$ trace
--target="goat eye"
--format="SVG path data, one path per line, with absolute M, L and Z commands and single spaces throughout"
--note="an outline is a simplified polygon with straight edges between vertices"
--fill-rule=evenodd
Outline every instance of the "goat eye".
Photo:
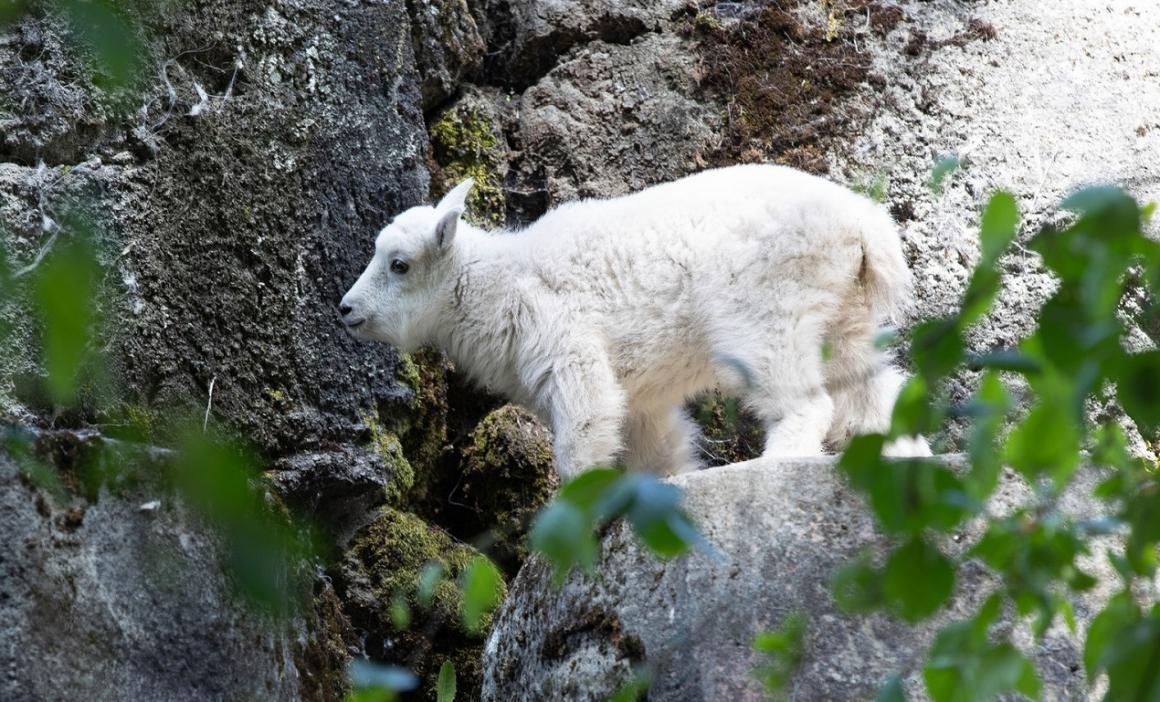
M 409 264 L 400 259 L 393 259 L 390 264 L 390 271 L 397 274 L 405 274 L 409 269 Z

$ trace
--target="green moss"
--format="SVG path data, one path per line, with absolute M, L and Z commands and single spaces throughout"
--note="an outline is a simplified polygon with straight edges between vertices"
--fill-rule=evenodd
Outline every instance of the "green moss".
M 702 433 L 701 441 L 702 457 L 709 465 L 721 465 L 748 460 L 760 456 L 764 443 L 764 430 L 760 422 L 741 407 L 736 399 L 714 391 L 690 406 L 692 415 L 700 426 Z
M 350 659 L 349 650 L 358 644 L 358 638 L 343 611 L 341 602 L 328 582 L 319 579 L 311 608 L 306 612 L 307 622 L 304 628 L 305 634 L 294 643 L 293 658 L 301 680 L 301 701 L 306 702 L 337 702 L 344 700 L 349 689 L 347 666 Z
M 697 12 L 692 21 L 693 27 L 702 31 L 712 31 L 722 29 L 722 24 L 719 18 L 713 12 L 703 10 Z
M 414 467 L 411 497 L 418 501 L 426 497 L 447 449 L 447 373 L 450 366 L 440 353 L 432 349 L 424 349 L 410 355 L 404 355 L 397 376 L 398 380 L 412 391 L 405 414 L 393 419 L 392 427 L 398 437 L 404 452 Z
M 862 194 L 879 203 L 885 202 L 889 192 L 890 184 L 889 175 L 884 171 L 879 170 L 872 173 L 865 173 L 856 178 L 851 187 L 854 191 Z
M 356 625 L 383 641 L 386 661 L 410 666 L 424 680 L 423 687 L 433 700 L 434 683 L 443 660 L 450 658 L 455 663 L 463 699 L 472 699 L 478 692 L 482 647 L 492 616 L 485 618 L 481 632 L 467 630 L 460 617 L 461 597 L 456 581 L 478 552 L 466 545 L 458 543 L 442 530 L 432 527 L 414 515 L 385 507 L 374 522 L 356 534 L 343 558 L 340 574 L 347 587 L 346 598 Z M 429 605 L 425 606 L 418 596 L 420 574 L 428 563 L 438 563 L 444 574 Z M 392 603 L 402 600 L 412 614 L 409 628 L 397 627 L 391 613 Z
M 463 470 L 460 491 L 466 504 L 481 517 L 478 529 L 491 531 L 497 537 L 493 552 L 498 562 L 510 573 L 514 573 L 526 557 L 525 535 L 528 524 L 537 511 L 550 500 L 558 482 L 554 467 L 549 433 L 529 413 L 513 405 L 507 405 L 488 414 L 473 431 L 464 452 Z
M 402 503 L 415 484 L 415 471 L 405 454 L 402 444 L 395 433 L 385 428 L 376 415 L 362 418 L 371 432 L 371 446 L 384 462 L 390 474 L 390 481 L 386 489 L 388 504 L 397 505 Z
M 480 225 L 502 225 L 506 218 L 506 207 L 503 189 L 502 168 L 506 160 L 499 129 L 488 117 L 475 107 L 458 105 L 449 109 L 430 125 L 429 134 L 435 161 L 442 171 L 442 189 L 446 190 L 468 177 L 476 181 L 468 202 L 467 220 Z

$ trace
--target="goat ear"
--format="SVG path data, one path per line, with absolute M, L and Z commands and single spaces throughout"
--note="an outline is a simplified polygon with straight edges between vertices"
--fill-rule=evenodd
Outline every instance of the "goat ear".
M 446 194 L 436 206 L 436 210 L 442 215 L 453 210 L 462 213 L 465 209 L 466 200 L 474 184 L 474 180 L 471 177 L 462 182 Z
M 436 212 L 440 215 L 435 231 L 436 245 L 442 248 L 449 246 L 454 239 L 459 219 L 465 208 L 467 198 L 474 184 L 474 179 L 468 178 L 445 195 L 436 206 Z
M 461 211 L 453 209 L 446 212 L 441 215 L 435 229 L 435 236 L 436 246 L 441 249 L 449 246 L 454 239 Z

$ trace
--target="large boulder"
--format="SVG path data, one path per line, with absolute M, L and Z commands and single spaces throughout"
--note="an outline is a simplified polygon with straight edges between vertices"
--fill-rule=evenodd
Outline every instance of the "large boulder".
M 647 553 L 624 524 L 614 525 L 603 539 L 599 577 L 571 576 L 559 591 L 552 589 L 550 569 L 542 561 L 530 561 L 514 582 L 485 648 L 484 700 L 570 699 L 603 701 L 634 677 L 634 667 L 647 663 L 652 673 L 649 701 L 759 700 L 764 694 L 752 670 L 762 661 L 751 645 L 757 632 L 780 627 L 792 613 L 804 613 L 808 625 L 802 665 L 792 680 L 793 700 L 868 700 L 889 673 L 900 672 L 913 699 L 921 699 L 921 664 L 937 627 L 967 615 L 998 583 L 980 567 L 971 564 L 962 570 L 953 602 L 932 620 L 916 628 L 881 615 L 862 617 L 844 614 L 835 605 L 828 586 L 834 569 L 867 551 L 880 555 L 890 543 L 878 533 L 862 499 L 845 484 L 829 460 L 782 462 L 757 460 L 683 475 L 673 480 L 685 489 L 688 508 L 721 558 L 693 555 L 666 563 Z M 1086 689 L 1080 648 L 1065 630 L 1054 630 L 1037 646 L 1018 636 L 1040 665 L 1046 699 L 1082 699 Z M 1029 497 L 1026 486 L 1010 474 L 1004 477 L 991 508 L 1001 512 Z M 1101 586 L 1079 601 L 1075 614 L 1081 622 L 1090 618 L 1108 591 Z M 1092 561 L 1087 567 L 1108 587 L 1116 581 L 1109 564 Z M 1066 509 L 1091 516 L 1096 508 L 1078 497 L 1069 497 Z M 974 524 L 946 544 L 953 550 L 979 533 Z
M 88 496 L 72 491 L 79 474 L 62 470 L 58 484 L 29 456 L 18 458 L 0 445 L 0 625 L 0 699 L 16 702 L 67 698 L 180 702 L 213 699 L 338 699 L 343 691 L 345 654 L 340 613 L 331 608 L 304 612 L 288 621 L 276 621 L 245 606 L 223 570 L 222 542 L 197 511 L 148 480 L 125 480 L 93 487 Z M 100 440 L 91 435 L 53 437 L 58 459 L 100 449 Z M 326 589 L 319 591 L 319 603 L 334 598 Z M 328 652 L 328 640 L 336 643 L 340 656 Z

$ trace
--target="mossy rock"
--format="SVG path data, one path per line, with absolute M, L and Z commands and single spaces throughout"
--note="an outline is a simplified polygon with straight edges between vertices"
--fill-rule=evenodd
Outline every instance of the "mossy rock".
M 506 204 L 503 185 L 508 166 L 509 150 L 501 126 L 501 119 L 494 105 L 493 98 L 479 90 L 468 89 L 456 103 L 440 113 L 430 122 L 428 130 L 432 152 L 432 195 L 437 198 L 468 177 L 475 179 L 475 185 L 469 197 L 466 218 L 473 223 L 483 226 L 502 226 L 506 220 Z
M 759 420 L 741 406 L 738 400 L 713 391 L 691 404 L 688 408 L 700 427 L 702 434 L 698 442 L 701 460 L 710 466 L 724 465 L 752 459 L 761 455 L 764 445 L 764 429 Z
M 369 434 L 369 447 L 385 462 L 393 480 L 387 490 L 386 503 L 393 506 L 407 505 L 411 506 L 424 501 L 449 449 L 447 438 L 448 399 L 447 395 L 449 364 L 439 352 L 432 349 L 423 349 L 416 353 L 402 356 L 396 379 L 404 389 L 404 393 L 381 406 L 372 414 L 362 417 Z
M 530 414 L 515 405 L 506 405 L 489 413 L 472 432 L 463 453 L 463 471 L 460 490 L 460 498 L 480 519 L 480 531 L 491 531 L 494 557 L 509 572 L 514 573 L 526 557 L 525 535 L 528 525 L 538 510 L 548 502 L 559 483 L 553 464 L 550 433 Z
M 483 640 L 491 624 L 491 616 L 486 617 L 479 631 L 470 631 L 460 616 L 461 598 L 456 581 L 479 552 L 454 540 L 444 531 L 428 524 L 414 515 L 389 507 L 382 509 L 376 520 L 356 534 L 337 568 L 337 581 L 351 621 L 364 634 L 366 652 L 373 659 L 408 667 L 423 679 L 419 699 L 433 699 L 438 670 L 444 660 L 451 659 L 456 667 L 461 699 L 478 699 Z M 444 574 L 429 603 L 420 602 L 419 577 L 428 564 L 437 564 Z M 399 621 L 399 609 L 406 611 L 409 622 Z
M 293 650 L 294 662 L 300 676 L 302 689 L 301 698 L 302 702 L 340 702 L 345 699 L 349 686 L 347 669 L 350 658 L 350 650 L 357 645 L 357 637 L 342 608 L 342 604 L 330 583 L 320 579 L 315 584 L 315 591 L 311 608 L 307 613 L 304 629 Z
M 452 366 L 438 350 L 427 348 L 403 357 L 403 364 L 400 380 L 411 389 L 412 396 L 408 416 L 404 426 L 400 427 L 399 436 L 406 454 L 416 470 L 415 488 L 421 497 L 426 487 L 425 478 L 430 475 L 447 450 L 448 380 L 447 376 Z

